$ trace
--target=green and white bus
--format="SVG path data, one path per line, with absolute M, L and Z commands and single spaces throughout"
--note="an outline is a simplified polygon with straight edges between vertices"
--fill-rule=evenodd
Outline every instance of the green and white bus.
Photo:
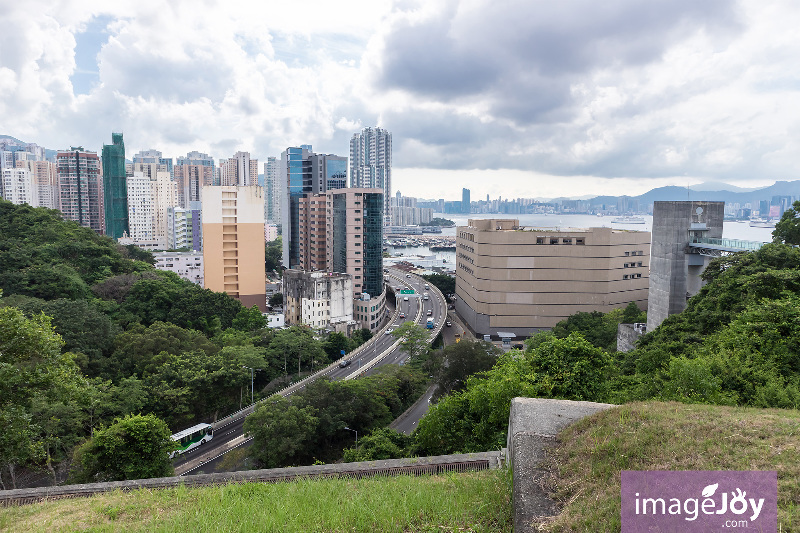
M 176 455 L 180 455 L 201 445 L 213 438 L 213 429 L 211 425 L 206 423 L 201 423 L 174 434 L 170 437 L 179 444 L 179 448 L 170 454 L 171 459 Z

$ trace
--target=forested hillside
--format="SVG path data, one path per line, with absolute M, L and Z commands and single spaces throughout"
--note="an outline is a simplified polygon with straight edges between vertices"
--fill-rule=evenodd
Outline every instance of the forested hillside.
M 0 440 L 0 482 L 3 488 L 12 488 L 21 467 L 47 470 L 53 481 L 64 481 L 72 451 L 98 430 L 130 414 L 156 415 L 174 432 L 202 421 L 212 421 L 250 403 L 251 367 L 258 398 L 297 377 L 298 363 L 303 374 L 327 363 L 343 349 L 349 351 L 369 337 L 369 331 L 358 333 L 352 340 L 336 333 L 321 341 L 305 328 L 293 328 L 277 332 L 267 329 L 258 308 L 248 309 L 226 294 L 203 289 L 173 274 L 154 269 L 152 255 L 133 247 L 125 247 L 63 218 L 57 211 L 12 204 L 0 199 L 0 419 L 4 428 Z

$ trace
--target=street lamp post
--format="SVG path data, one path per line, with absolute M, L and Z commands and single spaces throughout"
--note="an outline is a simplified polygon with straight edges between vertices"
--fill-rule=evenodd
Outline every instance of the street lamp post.
M 247 368 L 251 370 L 251 405 L 254 401 L 254 372 L 255 370 L 259 370 L 260 371 L 262 369 L 256 369 L 246 366 L 241 367 L 243 368 Z
M 357 430 L 354 430 L 346 426 L 343 429 L 351 431 L 355 433 L 355 446 L 357 449 L 358 445 L 357 442 L 358 438 L 358 434 Z

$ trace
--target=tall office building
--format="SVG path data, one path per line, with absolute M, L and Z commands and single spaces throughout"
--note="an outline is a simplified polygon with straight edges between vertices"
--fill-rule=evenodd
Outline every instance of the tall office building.
M 280 160 L 275 157 L 268 157 L 267 161 L 264 165 L 265 213 L 265 220 L 267 224 L 272 224 L 277 225 L 281 223 L 281 199 L 280 172 Z
M 204 287 L 216 291 L 224 291 L 247 306 L 257 305 L 262 312 L 266 312 L 266 280 L 264 248 L 263 188 L 257 185 L 244 187 L 230 186 L 207 186 L 202 189 L 203 237 Z
M 102 154 L 104 202 L 105 218 L 105 234 L 117 240 L 128 232 L 128 206 L 126 178 L 125 151 L 122 133 L 112 133 L 112 145 L 103 145 Z
M 392 134 L 381 128 L 374 128 L 368 127 L 353 135 L 350 142 L 350 165 L 351 187 L 364 188 L 379 188 L 384 190 L 384 216 L 388 225 L 391 192 Z
M 301 268 L 300 243 L 304 237 L 300 230 L 300 201 L 302 197 L 325 193 L 329 190 L 346 186 L 346 158 L 330 154 L 315 154 L 310 145 L 302 145 L 298 147 L 290 147 L 282 153 L 280 165 L 281 204 L 281 217 L 283 252 L 283 264 L 288 268 Z
M 194 151 L 188 153 L 186 157 L 178 157 L 173 172 L 177 187 L 177 200 L 178 206 L 185 209 L 189 208 L 192 202 L 200 202 L 200 192 L 203 186 L 218 185 L 215 181 L 216 171 L 214 160 L 206 154 Z
M 383 278 L 382 248 L 383 236 L 383 210 L 384 193 L 382 189 L 366 188 L 346 188 L 327 192 L 326 207 L 327 238 L 326 245 L 326 265 L 328 271 L 351 274 L 354 302 L 354 319 L 360 322 L 361 326 L 374 331 L 382 322 L 385 312 L 385 294 Z
M 250 158 L 249 152 L 238 152 L 231 158 L 220 161 L 221 184 L 224 186 L 258 186 L 258 160 Z
M 89 227 L 101 235 L 105 229 L 103 201 L 103 184 L 100 160 L 96 152 L 87 151 L 82 147 L 71 147 L 70 150 L 58 151 L 57 156 L 57 170 L 59 183 L 60 203 L 62 213 L 65 218 L 78 222 L 81 226 Z
M 469 214 L 471 209 L 470 200 L 470 190 L 462 187 L 462 202 L 461 213 Z

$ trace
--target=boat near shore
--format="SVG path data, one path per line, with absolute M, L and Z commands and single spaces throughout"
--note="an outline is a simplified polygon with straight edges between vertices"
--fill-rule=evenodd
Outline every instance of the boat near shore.
M 635 216 L 622 216 L 611 219 L 611 224 L 645 224 L 646 222 L 643 217 Z
M 776 224 L 775 220 L 761 219 L 751 219 L 749 223 L 750 227 L 765 228 L 774 228 Z

